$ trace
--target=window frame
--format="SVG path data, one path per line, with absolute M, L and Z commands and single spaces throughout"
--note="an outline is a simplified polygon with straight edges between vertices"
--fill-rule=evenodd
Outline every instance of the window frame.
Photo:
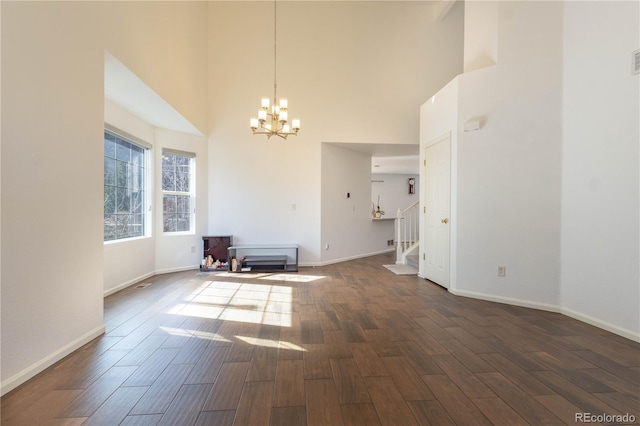
M 196 162 L 196 154 L 192 152 L 184 151 L 168 148 L 163 148 L 161 156 L 160 185 L 160 191 L 162 199 L 161 203 L 162 207 L 162 234 L 167 236 L 186 235 L 194 235 L 196 228 L 195 224 L 196 218 L 196 198 L 195 194 Z M 189 163 L 189 182 L 188 180 L 189 191 L 165 190 L 164 179 L 165 167 L 164 162 L 165 154 L 188 159 Z M 165 203 L 165 196 L 189 196 L 189 202 L 188 212 L 189 222 L 189 230 L 166 230 L 165 225 L 166 218 Z
M 103 199 L 106 200 L 107 186 L 113 187 L 116 194 L 119 187 L 129 192 L 136 188 L 134 180 L 132 167 L 139 167 L 142 172 L 138 176 L 141 199 L 141 206 L 138 212 L 129 204 L 129 215 L 140 215 L 139 225 L 143 228 L 141 233 L 129 233 L 125 236 L 119 236 L 116 228 L 115 238 L 106 239 L 108 234 L 103 230 L 103 243 L 109 244 L 151 237 L 151 205 L 150 170 L 151 166 L 150 155 L 151 145 L 144 141 L 105 123 L 103 134 L 103 156 L 105 163 L 103 182 Z M 108 136 L 126 143 L 131 145 L 130 152 L 135 152 L 134 148 L 141 150 L 141 166 L 136 164 L 132 157 L 127 160 L 119 159 L 116 151 L 112 156 L 108 156 L 106 149 L 106 141 Z M 126 186 L 118 185 L 118 163 L 124 163 L 127 169 Z M 107 183 L 107 160 L 115 160 L 112 183 Z M 103 223 L 106 223 L 107 214 L 117 215 L 122 213 L 115 212 L 109 213 L 105 212 L 106 202 L 103 206 Z

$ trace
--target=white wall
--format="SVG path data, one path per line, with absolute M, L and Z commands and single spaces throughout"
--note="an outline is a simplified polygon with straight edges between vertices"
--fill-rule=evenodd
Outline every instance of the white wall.
M 409 174 L 377 174 L 371 174 L 371 202 L 377 205 L 378 201 L 378 196 L 380 196 L 380 209 L 386 212 L 384 217 L 396 218 L 398 208 L 405 209 L 415 202 L 419 200 L 420 188 L 419 175 Z M 414 190 L 413 194 L 408 194 L 408 179 L 412 177 L 415 181 Z
M 104 285 L 103 209 L 102 190 L 104 107 L 104 52 L 106 48 L 126 64 L 135 64 L 135 73 L 150 84 L 160 96 L 170 100 L 190 121 L 204 128 L 206 115 L 206 36 L 206 4 L 192 2 L 103 2 L 11 2 L 2 4 L 2 188 L 2 246 L 1 367 L 2 394 L 6 392 L 103 332 L 102 316 Z
M 371 214 L 371 183 L 370 179 L 371 161 L 370 155 L 350 150 L 325 142 L 322 146 L 322 189 L 321 193 L 322 215 L 322 264 L 332 263 L 384 252 L 394 248 L 387 246 L 387 240 L 394 239 L 393 221 L 373 221 Z
M 456 5 L 441 22 L 433 24 L 429 2 L 278 2 L 278 95 L 288 98 L 290 115 L 303 120 L 300 134 L 285 141 L 251 135 L 248 125 L 250 116 L 256 116 L 261 96 L 271 96 L 273 84 L 272 4 L 260 2 L 216 2 L 210 4 L 209 22 L 210 34 L 210 112 L 209 157 L 211 168 L 209 182 L 210 234 L 233 234 L 236 241 L 251 243 L 295 243 L 300 245 L 300 261 L 304 264 L 317 264 L 326 258 L 320 227 L 324 207 L 321 203 L 321 142 L 418 143 L 418 106 L 462 69 L 462 5 Z
M 565 22 L 563 76 L 564 115 L 562 165 L 562 283 L 561 302 L 569 314 L 638 340 L 640 336 L 639 205 L 640 76 L 630 73 L 631 52 L 640 48 L 640 12 L 638 2 L 567 2 L 564 6 Z

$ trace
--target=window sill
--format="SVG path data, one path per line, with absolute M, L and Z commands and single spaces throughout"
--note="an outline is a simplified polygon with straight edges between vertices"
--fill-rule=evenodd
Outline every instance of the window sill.
M 195 232 L 191 231 L 171 232 L 164 232 L 163 230 L 162 235 L 165 236 L 192 236 L 196 235 Z
M 104 245 L 110 245 L 120 243 L 132 242 L 151 238 L 151 236 L 142 236 L 140 237 L 135 237 L 119 239 L 114 240 L 104 241 Z

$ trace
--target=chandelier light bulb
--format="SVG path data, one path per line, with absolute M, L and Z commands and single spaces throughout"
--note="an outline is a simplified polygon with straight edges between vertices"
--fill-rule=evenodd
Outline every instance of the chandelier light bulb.
M 287 99 L 281 98 L 279 101 L 279 105 L 281 110 L 286 110 L 288 107 L 288 103 Z
M 300 120 L 298 119 L 293 119 L 292 122 L 292 126 L 293 130 L 297 132 L 299 129 L 300 131 Z
M 269 108 L 270 102 L 269 98 L 262 98 L 261 101 L 261 107 L 266 110 L 270 109 Z
M 250 121 L 250 127 L 255 130 L 256 129 L 258 128 L 259 120 L 255 118 L 251 118 Z
M 267 111 L 265 110 L 262 110 L 258 111 L 258 119 L 262 122 L 266 121 L 267 115 Z
M 286 110 L 281 110 L 279 116 L 279 122 L 284 123 L 286 123 L 288 118 L 288 114 Z

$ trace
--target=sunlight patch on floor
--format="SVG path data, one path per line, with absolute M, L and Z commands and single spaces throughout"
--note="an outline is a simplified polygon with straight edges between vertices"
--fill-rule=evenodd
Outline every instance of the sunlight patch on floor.
M 192 337 L 200 339 L 224 342 L 229 342 L 231 341 L 215 333 L 207 332 L 203 331 L 186 329 L 161 326 L 160 325 L 160 329 L 167 333 L 173 336 L 177 336 Z
M 306 352 L 307 350 L 301 347 L 290 342 L 282 341 L 277 341 L 269 339 L 265 339 L 253 337 L 242 336 L 236 335 L 235 337 L 240 340 L 255 346 L 259 346 L 299 351 Z
M 237 272 L 219 272 L 221 273 L 216 273 L 216 277 L 219 278 L 238 278 L 249 279 L 260 278 L 266 275 L 270 275 L 267 273 L 251 273 L 243 272 L 240 274 Z
M 168 310 L 169 314 L 230 321 L 291 327 L 292 303 L 292 287 L 261 284 L 228 282 L 224 281 L 210 281 L 183 299 L 183 303 L 175 305 Z
M 303 275 L 297 274 L 293 275 L 287 274 L 271 274 L 273 275 L 264 276 L 259 279 L 268 280 L 273 280 L 289 282 L 310 282 L 324 278 L 326 277 L 322 276 Z

